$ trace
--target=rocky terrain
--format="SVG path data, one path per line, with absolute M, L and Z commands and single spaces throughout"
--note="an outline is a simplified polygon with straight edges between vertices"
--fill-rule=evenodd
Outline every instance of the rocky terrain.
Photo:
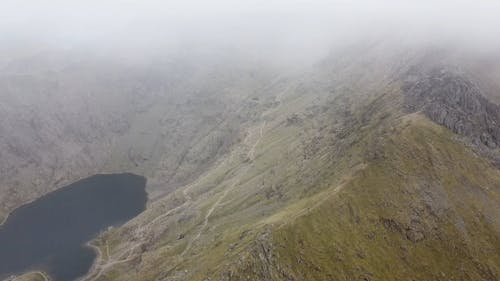
M 459 135 L 467 137 L 476 149 L 485 153 L 490 152 L 491 156 L 497 165 L 500 165 L 500 156 L 497 149 L 500 144 L 500 105 L 493 103 L 486 98 L 479 86 L 467 78 L 467 74 L 443 66 L 439 68 L 428 69 L 421 71 L 413 69 L 407 74 L 403 90 L 406 100 L 406 107 L 409 112 L 421 111 L 434 122 L 444 126 Z M 424 67 L 420 66 L 420 70 Z
M 100 172 L 131 171 L 147 175 L 149 179 L 148 187 L 151 198 L 167 193 L 198 175 L 232 146 L 241 136 L 240 128 L 244 122 L 251 120 L 255 105 L 250 95 L 265 81 L 271 79 L 271 73 L 260 72 L 254 75 L 250 66 L 246 69 L 231 65 L 234 77 L 227 77 L 227 69 L 219 70 L 217 65 L 207 62 L 206 69 L 196 68 L 188 61 L 168 61 L 142 66 L 132 66 L 98 58 L 83 59 L 77 54 L 52 58 L 46 53 L 26 58 L 13 60 L 5 65 L 0 72 L 0 84 L 2 103 L 0 111 L 0 153 L 2 160 L 0 164 L 1 183 L 0 188 L 0 221 L 14 208 L 56 188 L 63 186 L 80 178 Z
M 270 66 L 227 58 L 195 62 L 185 59 L 161 61 L 139 67 L 99 61 L 67 61 L 43 62 L 38 70 L 32 66 L 36 61 L 11 62 L 1 70 L 0 151 L 2 155 L 0 193 L 3 216 L 19 205 L 76 179 L 96 172 L 129 171 L 147 176 L 150 201 L 146 211 L 122 227 L 108 230 L 92 243 L 100 255 L 86 280 L 496 280 L 500 277 L 500 104 L 500 88 L 495 87 L 494 72 L 477 79 L 477 57 L 425 48 L 389 47 L 384 44 L 373 44 L 366 47 L 335 52 L 313 67 L 299 71 L 285 71 Z

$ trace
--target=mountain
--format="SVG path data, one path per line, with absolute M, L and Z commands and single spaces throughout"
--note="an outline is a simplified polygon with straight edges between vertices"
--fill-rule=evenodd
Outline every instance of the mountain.
M 43 53 L 5 62 L 0 72 L 0 84 L 2 103 L 0 111 L 0 153 L 3 160 L 0 164 L 0 221 L 15 207 L 39 197 L 43 194 L 83 177 L 100 172 L 131 171 L 147 175 L 150 197 L 155 198 L 187 183 L 212 164 L 217 157 L 226 153 L 231 145 L 237 141 L 240 125 L 258 111 L 251 99 L 244 100 L 263 85 L 270 75 L 264 71 L 257 72 L 257 66 L 242 66 L 221 62 L 194 62 L 184 58 L 163 60 L 148 64 L 140 65 L 81 54 L 63 54 Z M 223 69 L 216 63 L 225 64 Z
M 48 55 L 7 63 L 1 72 L 2 102 L 0 127 L 2 162 L 1 196 L 2 216 L 16 207 L 70 181 L 97 172 L 129 171 L 147 176 L 150 201 L 146 211 L 123 226 L 106 231 L 92 243 L 99 248 L 100 256 L 87 280 L 499 280 L 500 272 L 500 89 L 496 77 L 500 77 L 500 63 L 496 64 L 493 55 L 481 55 L 455 48 L 408 46 L 378 42 L 336 51 L 311 68 L 287 69 L 224 55 L 215 59 L 182 58 L 129 66 L 112 61 L 81 59 L 72 55 L 47 60 Z

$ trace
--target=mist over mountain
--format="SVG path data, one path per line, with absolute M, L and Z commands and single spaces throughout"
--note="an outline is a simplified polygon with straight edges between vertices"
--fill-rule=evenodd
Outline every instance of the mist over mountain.
M 500 278 L 500 34 L 499 2 L 493 1 L 249 1 L 27 1 L 5 1 L 0 12 L 0 222 L 16 209 L 79 180 L 97 174 L 133 173 L 147 178 L 148 203 L 144 212 L 122 225 L 105 229 L 91 241 L 98 257 L 82 280 L 496 280 Z M 34 264 L 32 272 L 9 273 L 7 280 L 38 280 L 52 276 Z

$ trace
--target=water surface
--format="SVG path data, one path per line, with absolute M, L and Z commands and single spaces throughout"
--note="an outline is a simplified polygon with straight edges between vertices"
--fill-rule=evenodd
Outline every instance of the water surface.
M 23 206 L 12 212 L 7 220 L 0 228 L 0 280 L 11 275 L 17 275 L 27 271 L 38 270 L 46 272 L 56 281 L 65 281 L 74 280 L 87 273 L 96 257 L 96 252 L 85 244 L 110 226 L 118 226 L 136 216 L 145 209 L 147 198 L 145 190 L 146 178 L 127 173 L 122 174 L 97 175 L 84 179 L 46 195 L 31 203 Z

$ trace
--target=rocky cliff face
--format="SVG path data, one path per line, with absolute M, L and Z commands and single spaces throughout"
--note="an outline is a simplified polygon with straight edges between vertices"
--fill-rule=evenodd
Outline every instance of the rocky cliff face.
M 421 109 L 430 119 L 450 129 L 455 133 L 471 138 L 475 144 L 481 143 L 494 150 L 500 141 L 500 106 L 488 101 L 481 93 L 478 87 L 460 75 L 451 73 L 449 70 L 441 69 L 419 77 L 410 77 L 409 80 L 416 79 L 414 82 L 407 82 L 403 88 L 407 97 L 407 106 L 409 110 Z
M 465 137 L 480 151 L 492 154 L 494 162 L 500 165 L 500 155 L 494 151 L 500 147 L 500 106 L 490 101 L 486 98 L 478 84 L 467 78 L 467 74 L 458 72 L 446 67 L 441 67 L 422 72 L 415 70 L 409 72 L 402 87 L 405 97 L 406 109 L 410 112 L 421 111 L 433 121 L 444 126 L 459 135 Z

